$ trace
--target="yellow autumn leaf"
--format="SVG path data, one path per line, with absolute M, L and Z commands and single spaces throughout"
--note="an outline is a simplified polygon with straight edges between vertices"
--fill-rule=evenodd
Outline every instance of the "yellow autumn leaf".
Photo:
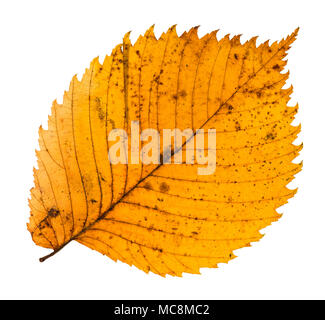
M 258 231 L 281 217 L 275 210 L 295 194 L 296 190 L 289 190 L 286 186 L 303 165 L 291 163 L 303 147 L 292 144 L 301 128 L 290 125 L 299 107 L 287 107 L 292 88 L 282 89 L 290 73 L 281 73 L 286 63 L 284 59 L 299 30 L 279 42 L 265 42 L 256 48 L 256 37 L 241 45 L 239 36 L 217 40 L 215 31 L 199 39 L 196 27 L 179 37 L 173 26 L 157 40 L 152 27 L 132 45 L 127 34 L 123 40 L 101 64 L 97 58 L 93 60 L 80 81 L 74 76 L 61 104 L 54 102 L 47 130 L 39 129 L 38 169 L 34 169 L 35 187 L 31 189 L 29 230 L 36 244 L 53 250 L 43 261 L 52 256 L 74 240 L 111 258 L 163 276 L 167 274 L 181 276 L 183 272 L 198 273 L 201 267 L 217 267 L 217 263 L 225 263 L 234 258 L 233 250 L 247 246 L 263 237 Z M 187 140 L 182 140 L 181 148 L 171 147 L 169 163 L 164 163 L 164 145 L 160 143 L 158 151 L 159 163 L 145 163 L 134 158 L 132 142 L 141 149 L 148 147 L 149 140 L 132 138 L 132 121 L 138 121 L 138 135 L 146 129 L 154 129 L 162 140 L 164 129 L 193 130 L 193 135 Z M 186 161 L 186 143 L 193 139 L 198 154 L 204 157 L 210 149 L 206 137 L 209 129 L 215 133 L 215 161 L 210 174 L 197 174 L 202 165 L 197 157 L 192 161 Z M 113 164 L 109 156 L 117 144 L 108 137 L 117 128 L 124 129 L 128 136 L 127 148 L 118 152 L 128 157 L 128 163 Z M 203 141 L 203 148 L 196 147 Z

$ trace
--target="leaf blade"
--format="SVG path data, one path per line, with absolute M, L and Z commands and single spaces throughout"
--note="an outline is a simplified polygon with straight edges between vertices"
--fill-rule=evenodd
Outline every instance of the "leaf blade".
M 66 140 L 64 144 L 67 148 L 59 159 L 53 137 L 43 140 L 41 151 L 47 153 L 47 161 L 58 168 L 52 172 L 66 172 L 66 189 L 70 195 L 70 213 L 66 199 L 54 204 L 55 192 L 44 209 L 60 207 L 61 226 L 72 233 L 68 241 L 76 240 L 111 257 L 161 275 L 180 275 L 184 272 L 199 273 L 199 267 L 214 267 L 233 258 L 233 251 L 261 238 L 260 230 L 280 217 L 274 209 L 285 203 L 295 192 L 285 187 L 302 166 L 291 162 L 302 148 L 292 144 L 301 127 L 290 126 L 298 107 L 287 107 L 291 89 L 281 89 L 289 76 L 280 73 L 285 64 L 283 60 L 298 31 L 279 43 L 255 45 L 255 38 L 242 45 L 238 36 L 231 39 L 227 36 L 220 41 L 215 38 L 216 31 L 199 40 L 196 27 L 178 38 L 174 26 L 159 39 L 155 38 L 152 27 L 132 46 L 126 34 L 122 49 L 118 45 L 102 65 L 95 59 L 79 83 L 75 77 L 61 107 L 54 104 L 55 115 L 59 111 L 60 126 L 57 130 Z M 107 134 L 114 127 L 130 130 L 130 119 L 139 119 L 141 130 L 155 126 L 160 131 L 168 127 L 217 129 L 217 161 L 215 174 L 207 177 L 194 174 L 199 164 L 161 165 L 110 165 L 107 159 Z M 67 244 L 65 230 L 59 230 L 60 225 L 56 216 L 54 231 L 61 237 L 53 249 L 57 250 Z M 46 246 L 44 235 L 39 234 L 36 243 Z M 77 209 L 79 220 L 73 217 L 73 198 Z M 34 233 L 38 224 L 30 222 L 29 229 Z M 61 176 L 55 189 L 59 189 L 58 184 L 65 185 Z M 61 125 L 72 118 L 70 127 Z M 73 141 L 68 133 L 70 129 L 75 135 Z M 75 183 L 70 192 L 69 181 Z M 33 193 L 44 188 L 39 185 Z M 58 133 L 56 142 L 61 141 Z M 69 163 L 68 171 L 64 162 Z M 44 210 L 40 216 L 46 217 Z M 70 160 L 65 161 L 63 154 Z M 40 192 L 36 198 L 41 199 Z

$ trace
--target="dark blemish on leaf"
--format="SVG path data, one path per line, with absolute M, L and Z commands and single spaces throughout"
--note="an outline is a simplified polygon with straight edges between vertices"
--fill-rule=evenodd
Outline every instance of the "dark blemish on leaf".
M 148 182 L 147 181 L 144 185 L 144 188 L 147 189 L 152 190 L 152 185 Z
M 272 69 L 276 70 L 280 69 L 280 66 L 277 64 L 273 66 Z
M 158 85 L 159 83 L 160 75 L 159 75 L 155 77 L 154 77 L 153 81 L 157 83 Z
M 109 118 L 108 120 L 112 126 L 112 129 L 115 129 L 116 127 L 115 123 L 113 119 Z
M 104 120 L 105 116 L 105 113 L 101 107 L 101 99 L 98 97 L 95 98 L 96 104 L 96 109 L 98 113 L 98 116 L 100 120 Z
M 228 108 L 227 114 L 231 114 L 233 109 L 234 109 L 232 105 L 229 105 Z
M 168 184 L 164 182 L 161 183 L 159 188 L 161 192 L 168 192 L 170 188 Z
M 51 208 L 48 212 L 48 216 L 53 217 L 57 217 L 60 213 L 60 211 L 59 210 L 55 208 Z
M 94 199 L 89 200 L 93 203 L 96 203 L 98 201 Z
M 188 96 L 187 95 L 186 91 L 184 90 L 182 90 L 179 94 L 179 96 L 184 97 Z
M 235 59 L 238 60 L 238 55 L 236 54 L 234 54 Z
M 276 138 L 276 134 L 275 134 L 271 132 L 272 133 L 268 133 L 265 138 L 265 140 L 274 140 Z
M 178 94 L 174 94 L 172 97 L 176 100 L 180 97 L 186 97 L 187 95 L 186 91 L 184 90 L 180 91 Z

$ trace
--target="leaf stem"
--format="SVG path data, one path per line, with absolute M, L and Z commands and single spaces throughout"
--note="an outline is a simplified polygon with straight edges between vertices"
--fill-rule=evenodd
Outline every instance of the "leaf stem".
M 60 251 L 68 244 L 74 239 L 71 239 L 71 240 L 67 242 L 63 245 L 60 247 L 56 249 L 51 253 L 43 257 L 39 258 L 39 261 L 42 262 L 46 261 L 49 258 L 53 256 Z

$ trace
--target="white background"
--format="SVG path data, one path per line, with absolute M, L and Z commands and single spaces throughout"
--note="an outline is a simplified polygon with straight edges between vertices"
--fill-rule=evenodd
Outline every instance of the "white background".
M 0 128 L 1 132 L 0 221 L 0 298 L 43 298 L 152 299 L 240 299 L 325 298 L 325 218 L 324 201 L 325 197 L 324 148 L 325 108 L 324 95 L 325 89 L 324 1 L 241 1 L 178 1 L 174 0 L 152 1 L 81 1 L 24 1 L 1 1 L 0 8 Z M 299 102 L 300 108 L 296 123 L 302 122 L 302 131 L 297 142 L 304 141 L 304 149 L 297 161 L 304 160 L 304 169 L 291 184 L 292 188 L 299 186 L 298 194 L 278 211 L 285 212 L 280 221 L 265 229 L 266 236 L 250 248 L 241 249 L 235 252 L 238 258 L 227 264 L 221 264 L 219 269 L 202 269 L 202 275 L 186 275 L 182 278 L 162 277 L 145 273 L 120 262 L 116 263 L 107 258 L 77 243 L 72 243 L 54 257 L 42 264 L 37 261 L 39 257 L 45 255 L 49 251 L 34 244 L 26 227 L 29 214 L 27 199 L 33 183 L 32 168 L 36 163 L 35 150 L 38 146 L 38 126 L 46 123 L 52 101 L 56 98 L 61 102 L 63 93 L 75 73 L 81 74 L 92 58 L 99 55 L 102 60 L 122 38 L 127 31 L 132 30 L 131 37 L 133 41 L 150 26 L 154 23 L 157 37 L 175 23 L 179 34 L 193 26 L 200 25 L 199 36 L 216 29 L 221 29 L 218 38 L 226 34 L 243 34 L 242 41 L 256 35 L 260 36 L 257 44 L 268 39 L 279 40 L 300 26 L 299 36 L 288 55 L 290 74 L 288 85 L 293 83 L 294 91 L 290 105 Z

